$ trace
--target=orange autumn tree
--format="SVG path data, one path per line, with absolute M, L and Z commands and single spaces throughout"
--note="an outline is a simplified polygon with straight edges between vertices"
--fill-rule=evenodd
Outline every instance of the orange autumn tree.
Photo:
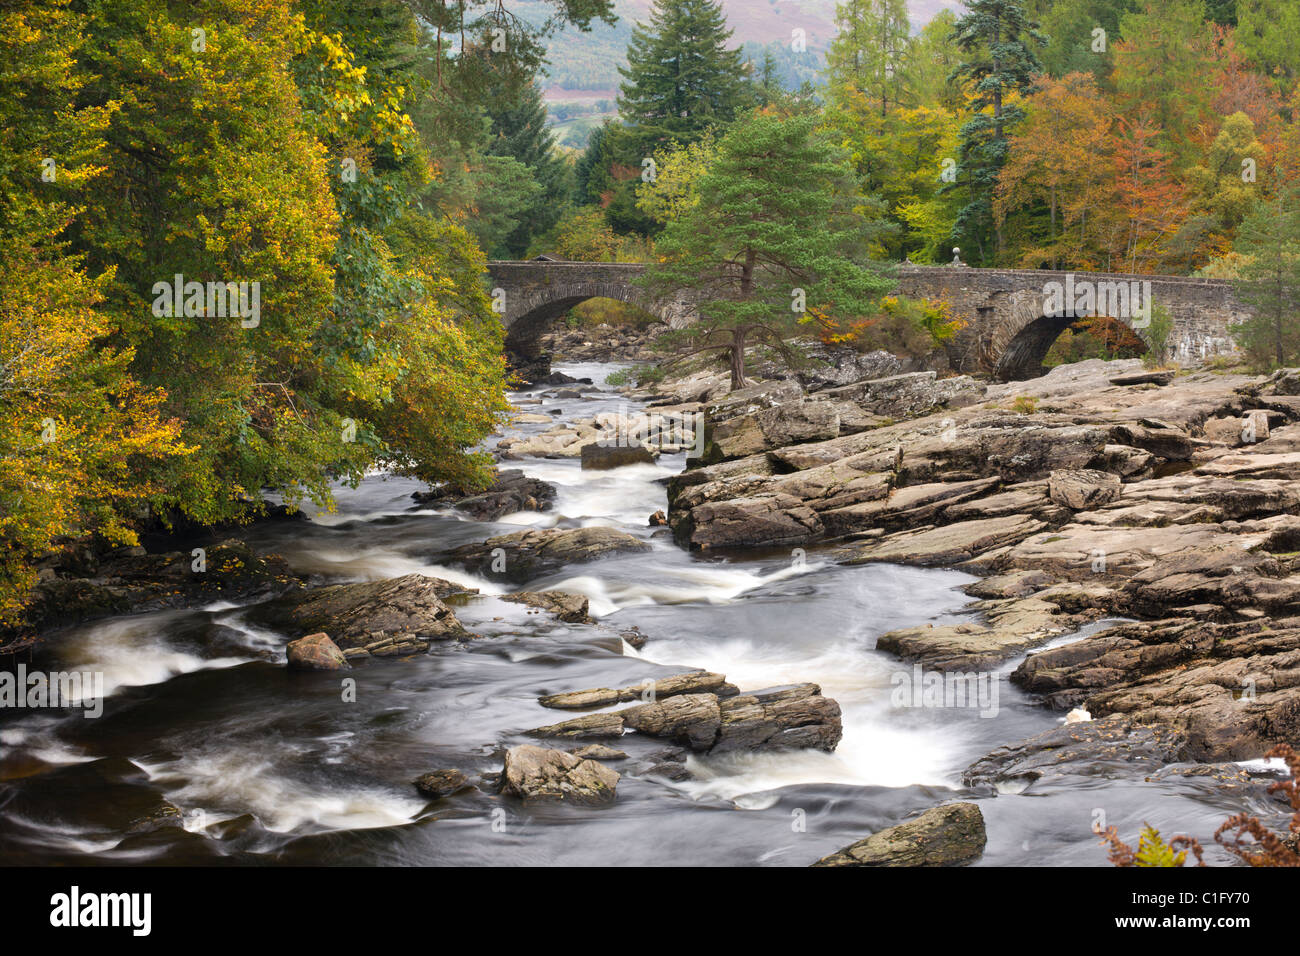
M 1118 117 L 1114 135 L 1113 156 L 1115 171 L 1115 227 L 1110 231 L 1108 265 L 1109 270 L 1145 273 L 1158 272 L 1168 261 L 1167 244 L 1186 218 L 1188 207 L 1185 186 L 1174 178 L 1171 158 L 1159 144 L 1159 128 L 1153 117 L 1143 110 Z
M 1041 76 L 1024 102 L 1026 117 L 1010 138 L 1008 159 L 999 175 L 993 206 L 995 221 L 1001 228 L 1010 214 L 1030 206 L 1047 207 L 1047 234 L 1026 236 L 1020 243 L 1020 263 L 1025 266 L 1096 268 L 1099 254 L 1095 233 L 1109 194 L 1111 105 L 1100 93 L 1093 75 L 1074 72 L 1061 79 Z

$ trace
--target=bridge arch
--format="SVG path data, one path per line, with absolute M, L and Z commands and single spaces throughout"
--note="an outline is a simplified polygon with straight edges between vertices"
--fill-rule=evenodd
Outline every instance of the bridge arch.
M 694 318 L 694 306 L 684 294 L 664 300 L 651 297 L 637 280 L 645 270 L 640 263 L 596 263 L 552 261 L 513 262 L 496 261 L 489 263 L 488 274 L 493 296 L 506 331 L 506 350 L 516 367 L 538 371 L 541 358 L 540 338 L 559 318 L 576 305 L 593 298 L 608 298 L 636 306 L 674 329 L 688 323 Z

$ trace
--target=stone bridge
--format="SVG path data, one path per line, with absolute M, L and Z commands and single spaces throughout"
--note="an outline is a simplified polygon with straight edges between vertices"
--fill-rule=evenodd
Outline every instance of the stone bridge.
M 1234 296 L 1231 281 L 1183 277 L 1035 270 L 978 269 L 962 266 L 904 266 L 897 269 L 898 293 L 948 302 L 952 315 L 966 324 L 948 347 L 950 366 L 959 371 L 1011 381 L 1042 375 L 1044 358 L 1055 338 L 1079 318 L 1097 314 L 1113 316 L 1139 331 L 1148 324 L 1151 301 L 1166 307 L 1174 319 L 1168 345 L 1171 360 L 1187 365 L 1237 349 L 1228 328 L 1250 314 Z M 652 300 L 634 280 L 644 272 L 644 265 L 533 260 L 489 262 L 489 278 L 507 334 L 507 351 L 526 362 L 540 359 L 539 337 L 555 319 L 583 300 L 600 296 L 635 304 L 676 329 L 695 319 L 695 306 L 686 293 L 667 300 Z

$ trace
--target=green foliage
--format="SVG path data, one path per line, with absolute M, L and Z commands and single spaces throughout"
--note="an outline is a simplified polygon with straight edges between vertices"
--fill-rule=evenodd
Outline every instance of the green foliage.
M 1300 6 L 1288 0 L 1236 0 L 1237 28 L 1234 35 L 1238 46 L 1249 61 L 1262 72 L 1270 77 L 1284 90 L 1291 89 L 1300 73 Z
M 733 389 L 745 384 L 745 346 L 766 343 L 794 360 L 785 343 L 810 322 L 863 314 L 873 309 L 892 283 L 860 260 L 881 227 L 877 207 L 861 195 L 847 157 L 810 115 L 785 116 L 761 110 L 734 124 L 719 142 L 717 158 L 697 183 L 698 202 L 664 231 L 645 279 L 649 288 L 663 292 L 681 289 L 694 290 L 700 299 L 700 320 L 681 333 L 694 351 L 724 351 L 730 355 Z
M 1058 78 L 1077 72 L 1091 73 L 1099 82 L 1106 81 L 1113 67 L 1113 45 L 1120 37 L 1120 18 L 1136 9 L 1135 0 L 1057 0 L 1042 14 L 1041 27 L 1048 40 L 1041 57 L 1045 71 Z M 1105 30 L 1103 38 L 1093 32 L 1098 29 Z
M 1168 359 L 1168 345 L 1174 322 L 1173 316 L 1169 309 L 1160 302 L 1152 303 L 1149 325 L 1144 329 L 1140 330 L 1139 334 L 1147 346 L 1147 351 L 1143 358 L 1145 365 L 1150 368 L 1161 368 Z
M 832 97 L 841 97 L 848 93 L 863 96 L 882 117 L 888 115 L 890 105 L 897 107 L 905 95 L 905 66 L 910 40 L 910 25 L 906 0 L 847 0 L 837 7 L 838 32 L 827 53 L 827 74 Z
M 528 251 L 529 257 L 544 253 L 554 254 L 563 259 L 592 262 L 639 262 L 647 260 L 648 252 L 645 243 L 634 237 L 620 236 L 614 232 L 599 208 L 591 206 L 571 208 L 547 234 L 537 238 Z
M 1232 327 L 1232 332 L 1254 364 L 1264 368 L 1293 365 L 1300 361 L 1300 265 L 1300 191 L 1292 186 L 1283 190 L 1273 201 L 1261 204 L 1243 221 L 1234 250 L 1245 258 L 1235 285 L 1237 297 L 1255 309 L 1250 319 Z
M 554 137 L 547 126 L 547 113 L 538 85 L 535 81 L 526 85 L 514 96 L 502 98 L 488 108 L 491 124 L 488 151 L 491 156 L 510 157 L 524 168 L 523 179 L 532 185 L 526 194 L 519 196 L 524 201 L 510 210 L 512 227 L 504 237 L 482 244 L 494 257 L 515 258 L 522 256 L 535 236 L 544 233 L 555 225 L 564 209 L 572 189 L 571 168 L 556 154 Z M 488 182 L 496 181 L 495 177 L 489 176 Z
M 1035 52 L 1044 42 L 1036 24 L 1026 17 L 1022 0 L 972 0 L 954 29 L 954 41 L 964 56 L 953 77 L 969 83 L 972 95 L 968 107 L 971 114 L 960 131 L 959 179 L 947 189 L 962 194 L 964 201 L 953 226 L 953 240 L 966 251 L 963 258 L 978 265 L 994 264 L 1002 244 L 1001 232 L 994 227 L 992 197 L 999 173 L 1007 159 L 1007 128 L 1013 126 L 1025 115 L 1016 100 L 1027 93 L 1040 66 Z
M 246 520 L 269 492 L 330 506 L 333 486 L 380 467 L 470 489 L 490 481 L 491 461 L 474 450 L 505 413 L 503 332 L 483 289 L 484 254 L 467 222 L 485 242 L 508 249 L 559 212 L 569 172 L 553 155 L 533 84 L 543 36 L 564 22 L 582 27 L 612 16 L 612 0 L 553 0 L 549 25 L 516 21 L 503 4 L 473 0 L 457 5 L 389 0 L 211 0 L 196 10 L 159 0 L 103 0 L 93 3 L 13 1 L 0 14 L 0 252 L 8 266 L 1 277 L 0 355 L 0 616 L 10 624 L 40 555 L 90 537 L 127 544 L 139 519 Z M 260 315 L 212 315 L 200 294 L 178 311 L 158 287 L 179 275 L 188 283 L 256 283 Z M 504 24 L 510 42 L 499 56 L 488 49 L 492 28 Z M 463 33 L 468 45 L 454 58 L 449 38 Z M 47 157 L 58 174 L 46 183 L 40 176 Z

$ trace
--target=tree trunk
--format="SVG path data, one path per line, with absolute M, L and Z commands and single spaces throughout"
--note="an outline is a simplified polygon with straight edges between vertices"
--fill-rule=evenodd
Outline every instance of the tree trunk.
M 745 387 L 747 383 L 745 376 L 745 359 L 744 354 L 746 333 L 744 329 L 736 329 L 733 333 L 733 338 L 730 351 L 730 366 L 731 380 L 730 387 L 732 391 Z

